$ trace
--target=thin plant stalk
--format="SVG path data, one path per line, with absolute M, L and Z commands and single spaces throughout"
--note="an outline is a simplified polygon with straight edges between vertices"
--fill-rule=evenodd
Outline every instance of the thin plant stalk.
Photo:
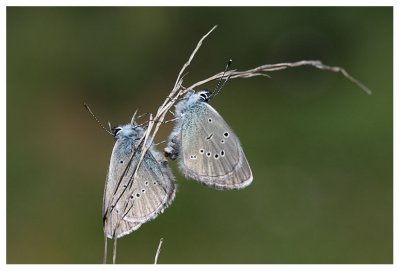
M 163 238 L 161 238 L 159 242 L 159 243 L 156 253 L 154 261 L 154 264 L 157 264 L 159 255 L 161 250 L 161 247 L 163 242 Z

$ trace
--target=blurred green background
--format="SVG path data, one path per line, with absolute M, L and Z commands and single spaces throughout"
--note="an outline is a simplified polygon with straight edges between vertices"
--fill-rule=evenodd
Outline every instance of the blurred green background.
M 100 263 L 103 255 L 103 239 L 101 213 L 103 188 L 114 140 L 101 129 L 83 107 L 84 100 L 104 123 L 120 124 L 129 122 L 134 111 L 155 112 L 172 87 L 179 71 L 201 37 L 216 24 L 220 25 L 205 42 L 188 70 L 184 85 L 188 86 L 221 71 L 229 58 L 233 59 L 232 69 L 244 70 L 261 65 L 317 58 L 329 65 L 341 66 L 373 90 L 371 97 L 340 75 L 307 67 L 269 73 L 273 78 L 232 79 L 212 103 L 239 136 L 254 174 L 254 183 L 242 191 L 215 191 L 182 177 L 177 170 L 176 163 L 171 163 L 179 184 L 176 200 L 165 213 L 118 242 L 118 263 L 152 263 L 160 236 L 165 240 L 158 263 L 393 263 L 392 193 L 393 49 L 393 8 L 345 8 L 197 7 L 141 8 L 133 7 L 85 8 L 7 7 L 7 263 Z M 164 125 L 160 132 L 158 142 L 168 137 L 172 125 Z

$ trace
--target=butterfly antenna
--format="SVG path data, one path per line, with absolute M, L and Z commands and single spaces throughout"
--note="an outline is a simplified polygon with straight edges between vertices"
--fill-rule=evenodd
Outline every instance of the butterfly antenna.
M 106 129 L 103 125 L 97 118 L 86 103 L 84 103 L 84 106 L 92 116 L 103 129 L 108 133 L 113 136 L 114 136 L 112 132 Z
M 232 62 L 232 59 L 229 59 L 229 60 L 222 75 L 218 81 L 218 82 L 214 90 L 211 94 L 210 99 L 215 97 L 221 90 L 222 88 L 225 84 L 229 78 L 230 76 L 226 79 L 222 85 L 221 84 L 225 75 L 225 74 L 227 71 Z
M 135 113 L 133 115 L 131 120 L 131 124 L 134 125 L 135 123 L 135 118 L 138 111 L 138 109 L 136 109 Z
M 219 95 L 219 93 L 228 81 L 230 78 L 232 74 L 233 73 L 230 73 L 224 82 L 221 86 L 217 93 L 214 94 L 212 98 L 214 98 L 218 93 Z M 234 71 L 236 71 L 235 69 Z

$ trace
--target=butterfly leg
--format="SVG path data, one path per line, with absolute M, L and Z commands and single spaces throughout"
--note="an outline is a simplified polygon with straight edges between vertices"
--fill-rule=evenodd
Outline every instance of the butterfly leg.
M 167 142 L 167 140 L 163 140 L 163 141 L 157 143 L 153 143 L 154 146 L 160 145 L 161 144 Z
M 131 120 L 131 124 L 136 124 L 135 120 L 139 119 L 144 116 L 149 114 L 150 113 L 146 112 L 136 117 L 136 115 L 138 111 L 138 109 L 137 109 L 134 114 Z
M 160 122 L 163 124 L 164 124 L 175 121 L 179 119 L 179 117 L 177 117 L 170 120 Z
M 167 146 L 164 150 L 164 152 L 165 156 L 171 158 L 169 159 L 174 160 L 178 157 L 179 153 L 179 148 L 180 144 L 179 140 L 180 130 L 175 128 L 169 137 Z
M 142 118 L 142 117 L 147 115 L 151 113 L 146 112 L 142 114 L 135 118 L 136 119 Z

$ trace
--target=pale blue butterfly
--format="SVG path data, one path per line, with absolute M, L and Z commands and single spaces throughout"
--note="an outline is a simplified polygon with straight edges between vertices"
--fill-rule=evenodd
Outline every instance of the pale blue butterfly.
M 143 136 L 144 130 L 133 121 L 129 124 L 118 126 L 112 129 L 112 133 L 116 140 L 111 156 L 109 170 L 107 176 L 103 199 L 103 223 L 105 235 L 109 238 L 119 238 L 137 229 L 144 223 L 157 217 L 165 208 L 169 206 L 175 197 L 176 187 L 172 173 L 164 157 L 151 146 L 145 155 L 143 160 L 140 165 L 135 179 L 132 178 L 141 154 L 141 145 L 137 146 L 139 139 Z
M 210 92 L 206 90 L 196 92 L 193 90 L 189 90 L 182 100 L 176 104 L 175 116 L 177 119 L 173 130 L 169 137 L 167 146 L 164 150 L 166 156 L 173 160 L 179 158 L 179 167 L 181 172 L 186 176 L 198 181 L 206 186 L 221 190 L 230 189 L 241 189 L 251 184 L 253 179 L 252 172 L 238 138 L 229 126 L 217 111 L 207 103 L 220 91 Z

